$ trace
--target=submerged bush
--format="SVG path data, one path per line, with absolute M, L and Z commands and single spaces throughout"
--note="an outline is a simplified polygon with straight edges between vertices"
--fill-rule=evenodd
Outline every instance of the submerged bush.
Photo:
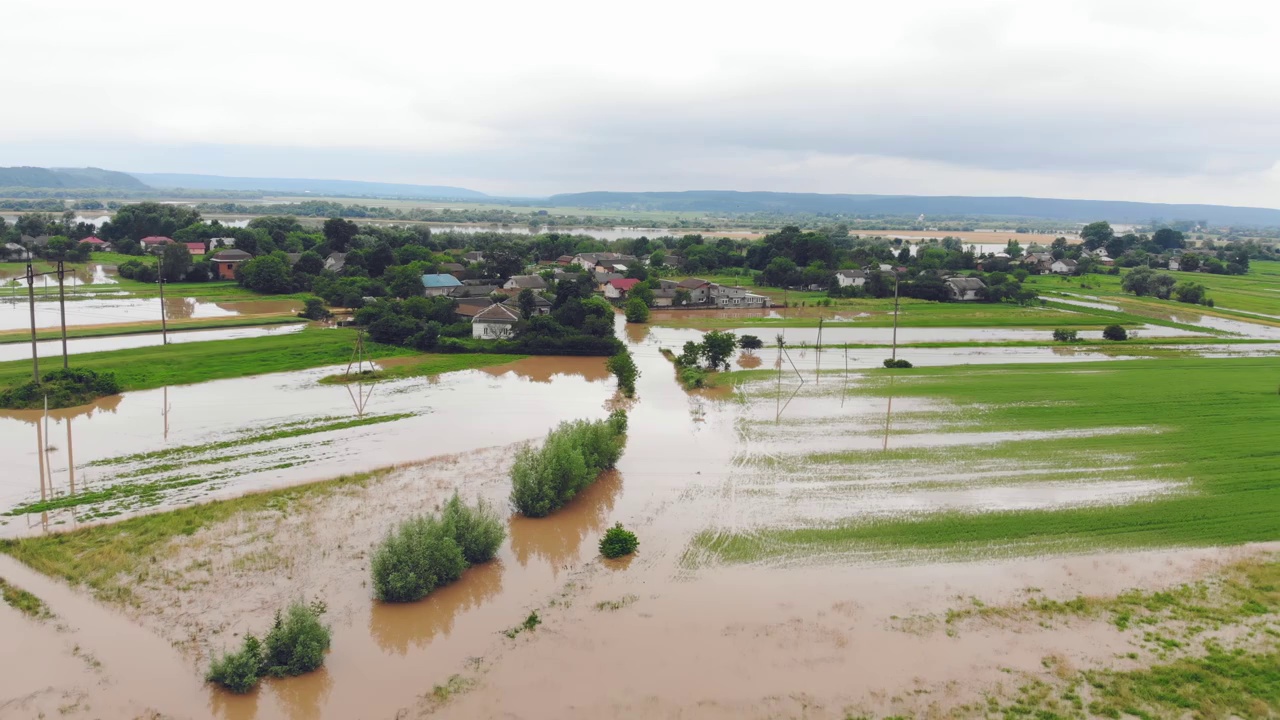
M 1115 324 L 1104 327 L 1103 334 L 1104 339 L 1111 341 L 1122 341 L 1127 340 L 1128 336 L 1127 332 L 1123 326 Z
M 606 531 L 599 544 L 599 551 L 607 558 L 617 558 L 634 553 L 638 546 L 638 539 L 634 533 L 624 529 L 620 522 Z
M 457 580 L 467 566 L 467 561 L 449 526 L 436 517 L 419 516 L 404 521 L 384 539 L 374 553 L 371 565 L 375 595 L 381 600 L 391 602 L 410 602 L 423 598 L 435 588 Z
M 524 448 L 518 454 L 511 472 L 513 487 L 510 498 L 518 512 L 530 517 L 543 517 L 567 504 L 576 494 L 596 480 L 601 472 L 614 466 L 623 451 L 627 421 L 625 412 L 618 410 L 602 421 L 566 421 L 550 432 L 540 449 Z
M 442 515 L 443 522 L 449 527 L 455 541 L 459 546 L 467 563 L 472 564 L 487 562 L 494 557 L 505 536 L 505 525 L 495 510 L 483 500 L 479 500 L 476 506 L 470 507 L 464 504 L 456 491 L 452 497 L 444 507 Z
M 247 633 L 240 651 L 227 653 L 213 660 L 206 676 L 208 682 L 217 683 L 232 692 L 240 694 L 247 693 L 257 685 L 263 664 L 263 655 L 261 645 L 254 635 Z
M 610 357 L 607 363 L 607 369 L 618 378 L 618 385 L 624 396 L 629 397 L 634 397 L 635 391 L 635 383 L 640 373 L 629 350 L 625 350 Z
M 319 617 L 324 608 L 321 604 L 306 605 L 301 602 L 294 602 L 283 615 L 277 610 L 273 626 L 264 639 L 264 649 L 262 673 L 276 677 L 294 676 L 313 671 L 323 665 L 325 653 L 330 646 L 331 638 L 330 629 L 319 621 Z
M 913 367 L 912 363 L 904 359 L 886 359 L 883 361 L 884 367 L 893 369 L 896 368 L 900 368 L 904 369 Z
M 117 394 L 122 390 L 113 372 L 96 372 L 92 370 L 78 368 L 64 369 L 60 368 L 43 374 L 40 383 L 29 382 L 0 392 L 0 407 L 11 409 L 33 409 L 42 408 L 47 397 L 49 408 L 64 408 L 87 404 L 102 397 Z
M 1070 343 L 1078 341 L 1078 331 L 1069 329 L 1055 329 L 1053 332 L 1053 340 L 1059 342 L 1066 342 Z

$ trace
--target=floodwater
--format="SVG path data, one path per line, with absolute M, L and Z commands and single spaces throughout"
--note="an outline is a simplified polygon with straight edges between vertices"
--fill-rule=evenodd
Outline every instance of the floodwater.
M 542 519 L 511 517 L 499 557 L 417 603 L 384 606 L 369 597 L 367 548 L 401 517 L 435 508 L 455 488 L 505 508 L 512 443 L 537 439 L 561 419 L 602 417 L 619 400 L 601 358 L 532 358 L 490 368 L 355 386 L 316 383 L 339 367 L 129 393 L 78 409 L 0 414 L 0 444 L 13 470 L 0 476 L 0 508 L 117 482 L 116 474 L 151 468 L 148 460 L 94 466 L 106 458 L 242 439 L 283 426 L 414 413 L 402 419 L 212 450 L 189 449 L 181 458 L 210 479 L 164 496 L 168 505 L 435 458 L 308 508 L 226 523 L 181 540 L 183 550 L 135 588 L 142 602 L 134 623 L 18 566 L 13 573 L 77 621 L 85 648 L 115 647 L 103 663 L 112 683 L 99 689 L 79 676 L 98 713 L 143 704 L 175 716 L 250 719 L 414 716 L 436 709 L 430 691 L 456 674 L 482 682 L 440 711 L 447 717 L 610 717 L 753 716 L 770 702 L 799 693 L 849 701 L 921 676 L 974 691 L 1003 678 L 995 666 L 981 670 L 972 658 L 999 657 L 1005 666 L 1034 670 L 1049 651 L 1103 663 L 1128 647 L 1116 636 L 1031 628 L 938 641 L 885 630 L 890 613 L 942 612 L 959 592 L 1012 594 L 1029 585 L 1074 593 L 1186 577 L 1189 565 L 1153 554 L 1103 562 L 1092 559 L 879 569 L 843 562 L 818 568 L 722 568 L 688 571 L 680 560 L 693 533 L 952 510 L 972 512 L 1125 503 L 1181 489 L 1136 476 L 1116 457 L 1105 477 L 1054 480 L 1061 467 L 954 469 L 917 464 L 908 471 L 868 463 L 874 477 L 757 465 L 754 457 L 787 459 L 813 450 L 870 450 L 942 437 L 911 416 L 933 408 L 919 402 L 811 392 L 842 379 L 813 371 L 843 369 L 845 351 L 763 350 L 735 357 L 738 367 L 788 367 L 787 390 L 807 378 L 790 400 L 737 392 L 724 401 L 682 391 L 659 347 L 679 348 L 696 330 L 625 327 L 639 369 L 638 399 L 629 405 L 628 447 L 615 472 L 608 473 L 561 511 Z M 269 681 L 248 696 L 232 696 L 199 683 L 207 653 L 235 645 L 243 631 L 263 632 L 275 607 L 299 596 L 324 598 L 335 639 L 323 670 L 300 678 Z M 941 364 L 1101 359 L 1059 348 L 923 348 L 910 350 L 912 362 Z M 616 520 L 641 534 L 640 554 L 619 564 L 597 561 L 596 542 Z M 87 508 L 7 518 L 0 535 L 13 536 L 74 527 Z M 887 350 L 851 352 L 851 369 L 879 366 Z M 545 625 L 511 639 L 503 636 L 534 609 Z M 627 599 L 632 604 L 615 611 L 595 609 L 595 603 Z M 11 561 L 0 556 L 0 576 L 9 577 Z M 788 705 L 775 708 L 785 717 L 803 712 Z M 0 702 L 20 693 L 4 684 Z M 22 644 L 41 642 L 23 629 Z M 0 612 L 0 631 L 13 623 Z
M 119 283 L 114 266 L 97 265 L 84 265 L 77 269 L 67 271 L 63 279 L 63 286 L 69 292 L 86 285 L 109 285 Z M 27 285 L 25 277 L 25 270 L 0 269 L 0 296 L 11 300 L 15 298 L 25 299 L 27 295 Z M 55 297 L 59 286 L 57 275 L 46 273 L 35 277 L 36 296 L 42 298 Z
M 64 303 L 67 327 L 79 327 L 144 322 L 160 322 L 162 301 L 158 298 L 96 298 Z M 194 319 L 228 317 L 246 315 L 295 313 L 301 309 L 301 303 L 293 300 L 269 300 L 214 302 L 188 297 L 166 297 L 162 303 L 167 319 Z M 25 297 L 9 298 L 0 297 L 0 331 L 30 328 L 30 306 Z M 56 292 L 48 300 L 37 300 L 35 307 L 35 322 L 38 329 L 59 327 L 61 315 Z
M 168 344 L 175 344 L 287 334 L 299 331 L 305 327 L 305 322 L 283 325 L 203 330 L 172 330 L 168 335 Z M 164 338 L 162 333 L 141 333 L 137 334 L 67 339 L 67 354 L 72 355 L 85 353 L 162 345 Z M 0 362 L 31 358 L 31 347 L 29 342 L 0 343 Z M 40 358 L 61 356 L 62 351 L 61 340 L 49 340 L 36 343 Z

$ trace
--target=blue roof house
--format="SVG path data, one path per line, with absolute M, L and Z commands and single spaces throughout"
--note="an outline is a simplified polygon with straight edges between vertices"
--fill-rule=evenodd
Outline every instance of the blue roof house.
M 421 279 L 424 289 L 425 296 L 436 296 L 449 294 L 453 288 L 459 287 L 463 284 L 453 275 L 445 274 L 424 274 Z

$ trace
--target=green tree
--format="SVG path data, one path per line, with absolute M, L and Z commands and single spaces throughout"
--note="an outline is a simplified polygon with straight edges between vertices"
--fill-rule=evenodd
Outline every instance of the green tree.
M 295 272 L 307 275 L 318 275 L 323 271 L 324 261 L 315 251 L 307 251 L 302 253 L 294 267 Z
M 729 362 L 737 347 L 737 337 L 731 333 L 724 331 L 710 331 L 704 336 L 702 344 L 703 349 L 702 354 L 708 368 L 713 370 L 720 369 L 728 370 Z
M 150 236 L 171 236 L 179 230 L 201 221 L 200 212 L 186 206 L 151 202 L 142 202 L 134 204 L 125 205 L 117 209 L 112 219 L 103 225 L 99 232 L 100 236 L 109 240 L 122 240 L 126 238 L 137 240 Z
M 518 296 L 517 301 L 521 315 L 526 320 L 533 316 L 536 310 L 536 299 L 533 290 L 529 288 L 523 288 Z
M 1125 328 L 1118 324 L 1115 324 L 1104 327 L 1103 334 L 1104 339 L 1111 341 L 1122 341 L 1126 340 L 1128 336 Z
M 648 322 L 650 313 L 649 309 L 642 299 L 636 297 L 629 299 L 625 307 L 625 314 L 627 322 L 632 323 L 644 323 Z
M 184 244 L 176 243 L 170 243 L 163 247 L 159 260 L 159 270 L 164 282 L 177 282 L 183 280 L 192 267 L 193 261 L 190 253 Z
M 351 240 L 359 231 L 359 227 L 353 222 L 340 218 L 334 217 L 326 221 L 323 226 L 323 233 L 332 251 L 337 252 L 345 252 Z
M 291 271 L 286 261 L 274 255 L 267 255 L 255 258 L 241 264 L 239 270 L 239 280 L 244 287 L 263 293 L 276 294 L 288 293 L 294 291 Z
M 1090 250 L 1095 250 L 1106 245 L 1111 241 L 1114 236 L 1114 232 L 1109 223 L 1105 221 L 1097 221 L 1087 225 L 1081 230 L 1080 235 L 1086 248 Z
M 1163 249 L 1166 250 L 1185 247 L 1185 238 L 1182 232 L 1169 228 L 1162 228 L 1153 233 L 1152 240 Z

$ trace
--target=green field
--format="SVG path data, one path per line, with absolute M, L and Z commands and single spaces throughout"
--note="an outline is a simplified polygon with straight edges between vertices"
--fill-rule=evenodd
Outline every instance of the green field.
M 308 328 L 302 331 L 285 335 L 188 343 L 82 354 L 71 357 L 71 366 L 115 373 L 124 391 L 138 390 L 269 373 L 291 371 L 349 363 L 357 334 L 353 330 Z M 404 348 L 365 342 L 366 358 L 421 358 L 413 366 L 417 375 L 438 373 L 510 362 L 519 356 L 466 354 L 426 355 Z M 0 389 L 30 381 L 31 365 L 29 360 L 0 363 Z
M 1000 482 L 1073 482 L 1100 479 L 1167 481 L 1184 485 L 1182 491 L 1132 503 L 1051 510 L 992 512 L 939 512 L 863 521 L 855 519 L 806 527 L 767 528 L 753 532 L 704 532 L 695 539 L 689 558 L 737 562 L 798 558 L 826 553 L 861 552 L 895 554 L 918 552 L 962 556 L 1068 549 L 1227 544 L 1280 539 L 1280 447 L 1274 442 L 1280 422 L 1280 360 L 1272 358 L 1214 359 L 1175 358 L 1068 365 L 1026 365 L 995 368 L 962 366 L 896 371 L 873 371 L 847 389 L 853 395 L 919 399 L 943 404 L 944 409 L 896 413 L 893 423 L 943 433 L 1054 431 L 1072 433 L 1070 439 L 1016 440 L 987 444 L 811 454 L 772 461 L 784 472 L 788 463 L 838 477 L 871 466 L 925 482 L 940 472 L 980 474 L 996 465 L 1014 472 Z M 773 396 L 768 382 L 747 386 L 758 399 Z
M 1280 262 L 1252 261 L 1248 274 L 1242 276 L 1220 275 L 1201 273 L 1162 271 L 1176 278 L 1178 282 L 1194 282 L 1206 286 L 1208 296 L 1215 301 L 1215 309 L 1150 298 L 1138 298 L 1121 290 L 1123 274 L 1118 276 L 1093 274 L 1079 277 L 1069 277 L 1042 275 L 1028 278 L 1028 284 L 1041 292 L 1064 291 L 1097 296 L 1106 299 L 1126 299 L 1133 303 L 1164 311 L 1213 314 L 1228 317 L 1257 320 L 1241 313 L 1257 313 L 1280 317 Z

